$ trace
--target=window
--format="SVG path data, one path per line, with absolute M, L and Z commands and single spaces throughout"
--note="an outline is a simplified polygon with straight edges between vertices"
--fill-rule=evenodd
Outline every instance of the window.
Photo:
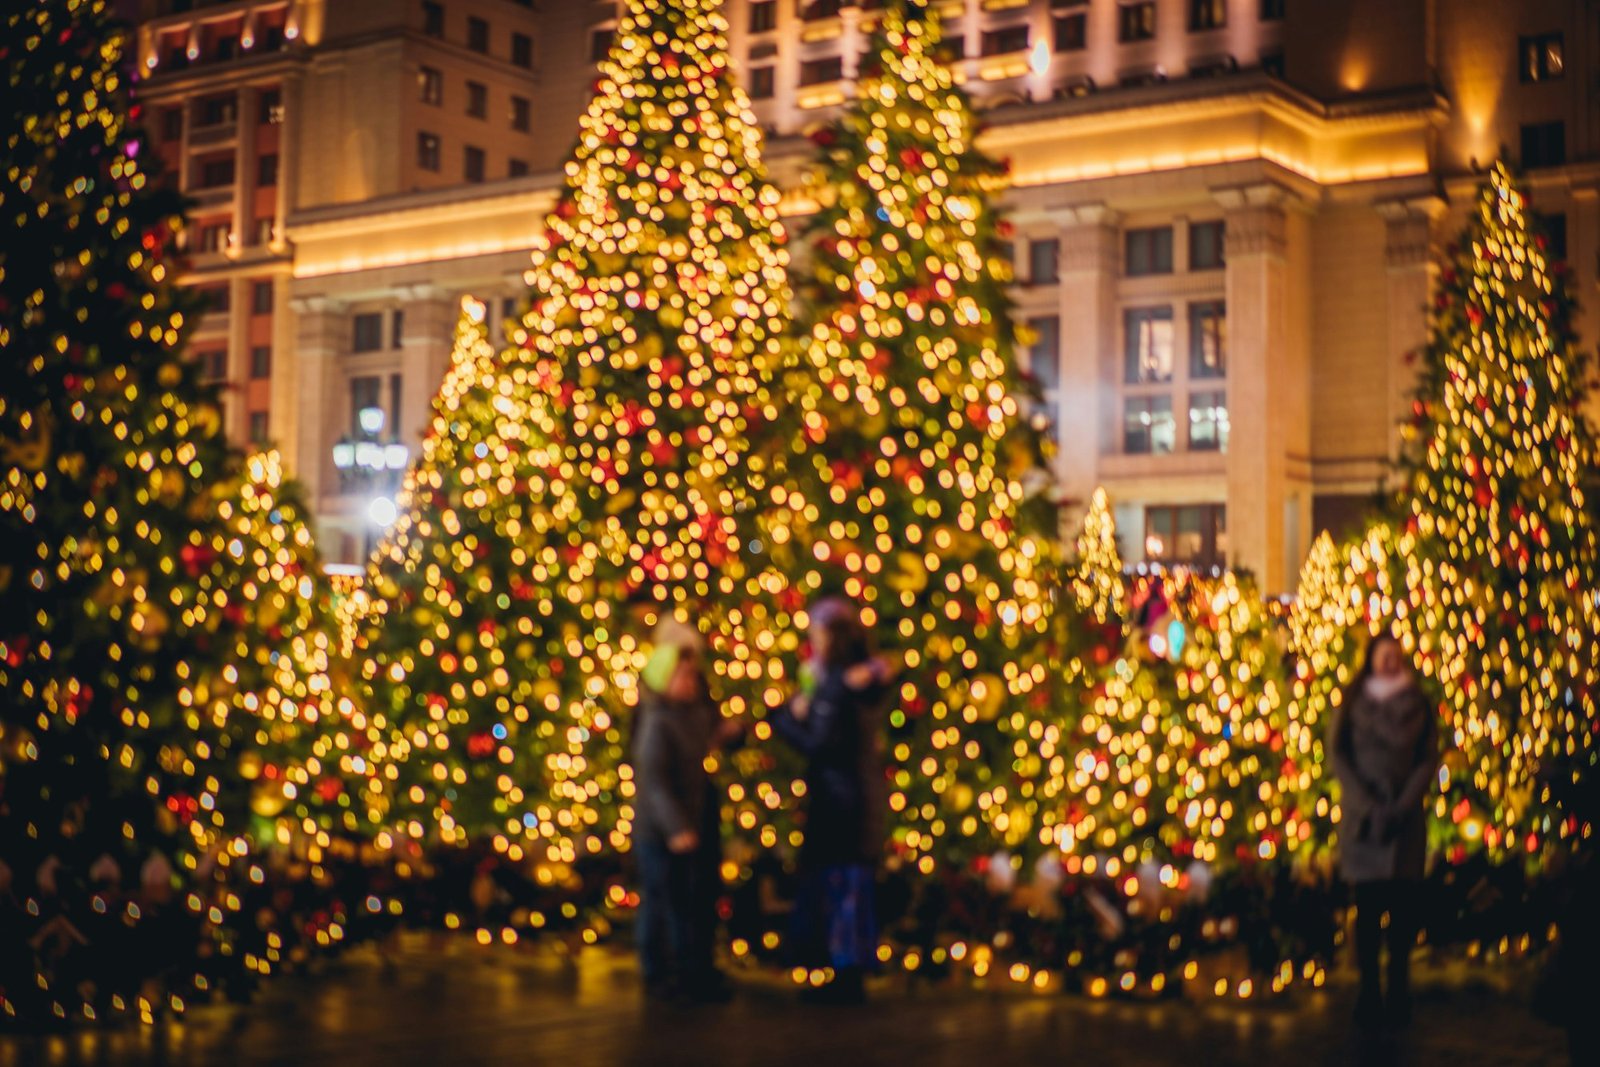
M 436 106 L 441 105 L 443 100 L 443 75 L 439 70 L 425 66 L 420 68 L 418 76 L 419 98 L 425 104 Z
M 419 132 L 417 142 L 417 164 L 421 169 L 437 172 L 441 169 L 441 151 L 440 140 L 437 135 L 426 132 Z
M 249 439 L 252 444 L 258 445 L 265 444 L 268 439 L 268 411 L 254 411 L 249 413 Z
M 481 119 L 487 117 L 488 103 L 488 91 L 485 84 L 469 81 L 466 84 L 468 97 L 467 110 L 468 116 Z
M 836 81 L 842 79 L 842 56 L 834 56 L 803 62 L 800 73 L 800 85 L 806 86 Z
M 1153 0 L 1143 0 L 1139 2 L 1119 5 L 1118 20 L 1118 40 L 1125 43 L 1153 39 L 1156 31 L 1156 6 Z
M 1058 52 L 1080 51 L 1085 49 L 1087 40 L 1086 27 L 1086 14 L 1081 12 L 1054 18 L 1054 49 Z
M 1058 283 L 1059 278 L 1059 241 L 1055 239 L 1039 239 L 1029 241 L 1029 280 L 1032 285 L 1046 285 Z
M 1227 0 L 1189 0 L 1189 29 L 1193 32 L 1220 28 L 1226 26 L 1227 16 Z
M 1174 326 L 1171 306 L 1126 309 L 1124 315 L 1125 337 L 1125 381 L 1129 384 L 1143 384 L 1171 382 L 1174 369 Z
M 801 18 L 808 21 L 839 16 L 843 5 L 842 0 L 812 0 L 808 3 L 802 3 L 801 12 Z
M 1550 262 L 1567 260 L 1568 235 L 1567 216 L 1563 213 L 1537 213 L 1535 217 L 1537 224 L 1537 232 L 1543 239 L 1543 250 Z
M 204 311 L 208 313 L 215 312 L 228 312 L 231 308 L 231 286 L 226 284 L 202 288 L 200 292 L 204 302 Z
M 223 349 L 202 353 L 198 357 L 202 370 L 202 375 L 208 379 L 217 381 L 226 380 L 228 372 L 227 350 Z
M 227 124 L 235 122 L 237 117 L 237 101 L 233 94 L 205 98 L 200 105 L 197 126 L 208 127 Z
M 271 348 L 267 346 L 256 346 L 251 349 L 250 364 L 250 376 L 252 380 L 260 380 L 269 378 L 271 374 Z
M 1520 73 L 1522 82 L 1526 83 L 1547 81 L 1561 78 L 1564 73 L 1564 40 L 1561 32 L 1534 36 L 1524 36 L 1519 39 Z
M 777 16 L 777 5 L 776 0 L 763 0 L 750 4 L 748 29 L 751 34 L 770 32 L 776 28 Z
M 1224 566 L 1227 549 L 1226 510 L 1220 503 L 1171 507 L 1148 507 L 1145 512 L 1145 557 L 1150 561 L 1205 566 Z
M 1044 316 L 1027 319 L 1027 326 L 1037 337 L 1028 351 L 1028 372 L 1038 383 L 1041 392 L 1047 396 L 1060 388 L 1060 316 Z
M 525 176 L 529 173 L 529 165 L 527 161 L 511 157 L 508 161 L 508 177 L 513 178 Z
M 533 46 L 531 37 L 521 33 L 513 33 L 511 42 L 510 59 L 513 65 L 526 69 L 531 68 L 533 64 Z
M 1565 149 L 1564 122 L 1556 122 L 1522 125 L 1521 130 L 1521 165 L 1528 169 L 1562 165 L 1566 162 Z
M 489 50 L 489 23 L 484 19 L 470 16 L 467 20 L 467 47 L 472 51 L 483 54 L 487 54 Z
M 1260 66 L 1262 71 L 1273 77 L 1281 79 L 1285 77 L 1285 59 L 1283 51 L 1280 49 L 1261 53 L 1260 58 Z
M 168 142 L 180 140 L 182 136 L 183 124 L 183 112 L 181 108 L 175 107 L 163 110 L 162 121 L 163 140 Z
M 1025 51 L 1029 48 L 1029 28 L 1027 23 L 999 28 L 984 32 L 982 37 L 981 55 L 988 56 Z
M 207 253 L 219 253 L 224 251 L 230 243 L 231 227 L 228 223 L 214 223 L 203 225 L 199 230 L 199 251 Z M 212 310 L 222 310 L 214 305 Z
M 946 65 L 956 63 L 964 59 L 966 54 L 966 40 L 964 35 L 960 30 L 946 27 L 946 35 L 937 45 L 934 54 L 936 60 Z
M 1173 269 L 1172 252 L 1173 235 L 1171 226 L 1128 230 L 1125 235 L 1125 274 L 1129 276 L 1144 276 L 1171 273 Z
M 529 132 L 531 128 L 531 103 L 529 99 L 518 96 L 511 96 L 511 116 L 510 123 L 513 130 L 520 132 Z
M 198 187 L 209 188 L 231 185 L 235 178 L 235 161 L 231 155 L 224 158 L 206 160 L 201 162 Z
M 1281 21 L 1285 16 L 1286 0 L 1260 0 L 1259 7 L 1259 17 L 1261 21 Z
M 263 125 L 282 124 L 283 118 L 282 89 L 272 88 L 261 91 L 258 98 L 258 122 Z
M 469 145 L 464 147 L 464 181 L 476 183 L 484 181 L 486 174 L 486 159 L 484 149 Z
M 377 312 L 357 313 L 353 318 L 353 330 L 352 351 L 357 353 L 375 351 L 382 349 L 382 315 Z
M 271 314 L 273 308 L 274 292 L 273 282 L 269 280 L 259 280 L 253 282 L 251 288 L 252 297 L 251 302 L 252 314 L 259 315 Z
M 615 33 L 614 28 L 608 27 L 592 31 L 590 42 L 590 62 L 599 63 L 607 58 Z
M 1192 378 L 1220 378 L 1226 375 L 1226 314 L 1223 300 L 1189 304 L 1190 348 L 1189 372 Z
M 1191 393 L 1189 404 L 1189 435 L 1188 448 L 1192 451 L 1226 451 L 1229 431 L 1226 394 L 1223 390 L 1208 390 Z
M 350 379 L 351 418 L 350 423 L 350 434 L 363 435 L 360 417 L 361 410 L 372 408 L 381 408 L 382 380 L 380 376 L 359 376 Z
M 1224 253 L 1225 225 L 1221 220 L 1190 224 L 1189 232 L 1189 271 L 1200 271 L 1221 269 L 1225 266 Z
M 769 99 L 775 96 L 775 68 L 771 66 L 750 68 L 750 95 L 752 99 Z
M 442 4 L 433 0 L 423 0 L 422 6 L 423 14 L 423 32 L 428 36 L 436 38 L 444 38 L 444 13 Z
M 275 154 L 265 154 L 258 157 L 257 164 L 257 185 L 264 188 L 276 186 L 278 182 L 279 166 L 279 157 Z
M 1124 454 L 1170 454 L 1175 450 L 1176 432 L 1170 395 L 1127 397 L 1124 403 Z
M 404 309 L 392 309 L 390 316 L 390 348 L 400 348 L 403 342 L 404 326 Z

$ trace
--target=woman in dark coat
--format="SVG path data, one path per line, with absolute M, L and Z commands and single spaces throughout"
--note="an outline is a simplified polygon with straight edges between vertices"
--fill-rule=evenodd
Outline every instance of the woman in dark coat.
M 858 1001 L 864 996 L 863 975 L 876 962 L 877 932 L 873 906 L 876 864 L 882 848 L 884 798 L 880 715 L 892 691 L 891 673 L 884 661 L 875 658 L 855 606 L 840 598 L 829 598 L 816 605 L 810 613 L 810 684 L 773 718 L 776 732 L 807 758 L 804 839 L 800 855 L 801 891 L 796 913 L 796 940 L 800 963 L 812 968 L 834 968 L 835 980 L 811 994 L 825 1000 Z
M 1403 1023 L 1410 1018 L 1409 962 L 1419 923 L 1419 890 L 1424 871 L 1427 823 L 1425 801 L 1439 766 L 1436 710 L 1420 689 L 1398 639 L 1382 632 L 1370 641 L 1361 669 L 1345 693 L 1333 720 L 1333 767 L 1341 785 L 1340 866 L 1344 879 L 1353 886 L 1357 911 L 1356 946 L 1362 982 L 1356 1017 L 1364 1024 L 1386 1015 L 1391 1022 Z M 1380 985 L 1380 956 L 1385 939 L 1389 950 L 1387 992 Z M 1382 922 L 1385 912 L 1390 916 L 1386 932 Z

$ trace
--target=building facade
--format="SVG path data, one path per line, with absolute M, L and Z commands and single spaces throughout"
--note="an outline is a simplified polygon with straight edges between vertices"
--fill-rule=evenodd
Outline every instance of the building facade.
M 1557 254 L 1568 259 L 1581 307 L 1580 342 L 1592 351 L 1600 334 L 1600 0 L 944 0 L 948 60 L 985 114 L 981 148 L 1010 162 L 1016 307 L 1036 339 L 1025 355 L 1056 431 L 1058 476 L 1074 498 L 1108 487 L 1129 560 L 1233 565 L 1255 571 L 1270 592 L 1289 589 L 1315 531 L 1356 522 L 1390 469 L 1425 336 L 1435 246 L 1458 229 L 1482 168 L 1501 153 L 1522 167 Z M 193 283 L 228 295 L 196 335 L 195 350 L 230 386 L 229 431 L 278 441 L 311 494 L 330 556 L 355 561 L 373 534 L 367 506 L 392 475 L 355 476 L 335 462 L 336 445 L 360 436 L 415 443 L 448 359 L 459 296 L 470 291 L 508 317 L 524 297 L 523 270 L 617 19 L 615 0 L 287 0 L 186 5 L 169 1 L 146 9 L 140 35 L 161 152 L 198 203 L 189 233 Z M 767 163 L 794 217 L 806 212 L 807 133 L 848 99 L 878 4 L 825 0 L 728 0 L 733 55 L 769 137 Z

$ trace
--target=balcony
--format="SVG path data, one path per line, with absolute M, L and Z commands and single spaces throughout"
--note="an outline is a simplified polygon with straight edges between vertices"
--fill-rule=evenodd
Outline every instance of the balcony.
M 192 128 L 189 137 L 190 148 L 207 148 L 225 145 L 236 140 L 238 135 L 238 124 L 236 120 Z
M 236 184 L 209 186 L 187 190 L 187 194 L 194 202 L 194 214 L 211 213 L 232 207 L 236 191 Z

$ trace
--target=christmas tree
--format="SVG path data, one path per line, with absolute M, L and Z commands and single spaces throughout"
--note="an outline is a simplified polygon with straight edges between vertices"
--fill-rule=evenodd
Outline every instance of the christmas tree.
M 1096 488 L 1076 544 L 1076 573 L 1074 586 L 1079 612 L 1099 625 L 1118 624 L 1127 617 L 1126 588 L 1114 521 L 1108 496 L 1104 488 Z
M 1427 677 L 1442 691 L 1448 749 L 1438 813 L 1446 842 L 1457 852 L 1483 845 L 1494 853 L 1536 854 L 1551 841 L 1572 838 L 1579 828 L 1559 810 L 1559 796 L 1593 767 L 1597 751 L 1596 691 L 1600 683 L 1600 618 L 1593 596 L 1597 575 L 1596 537 L 1580 483 L 1594 458 L 1593 436 L 1582 412 L 1588 370 L 1571 323 L 1573 309 L 1565 265 L 1551 260 L 1521 190 L 1502 163 L 1494 166 L 1461 238 L 1448 250 L 1431 319 L 1423 380 L 1415 403 L 1396 538 L 1402 623 Z
M 568 567 L 593 555 L 580 536 L 573 497 L 562 478 L 563 450 L 552 431 L 550 377 L 523 349 L 495 352 L 482 303 L 465 299 L 450 369 L 435 402 L 433 423 L 399 501 L 399 517 L 369 565 L 370 600 L 359 625 L 365 654 L 364 674 L 374 693 L 373 723 L 385 739 L 374 747 L 390 822 L 403 838 L 459 843 L 480 834 L 510 858 L 567 863 L 602 846 L 617 823 L 619 729 L 594 702 L 584 678 L 574 693 L 567 676 L 578 669 L 576 648 L 594 624 L 578 589 L 565 581 Z
M 250 809 L 262 823 L 254 836 L 270 842 L 298 833 L 310 834 L 312 850 L 328 847 L 327 834 L 364 834 L 378 817 L 378 794 L 367 785 L 376 770 L 370 752 L 379 738 L 374 724 L 352 697 L 358 690 L 328 584 L 307 523 L 309 514 L 298 486 L 285 480 L 279 453 L 271 449 L 248 457 L 237 485 L 218 509 L 231 534 L 225 551 L 239 563 L 228 571 L 238 588 L 227 591 L 249 606 L 252 625 L 240 637 L 211 697 L 226 706 L 218 710 L 246 731 L 237 760 L 239 775 L 250 783 Z
M 226 675 L 239 648 L 250 646 L 251 613 L 278 599 L 275 589 L 249 587 L 222 509 L 241 460 L 224 443 L 214 396 L 181 351 L 197 305 L 177 289 L 174 238 L 183 225 L 180 201 L 149 167 L 131 91 L 133 39 L 97 0 L 48 0 L 6 12 L 0 46 L 7 68 L 8 101 L 0 123 L 7 161 L 0 187 L 9 236 L 0 250 L 0 343 L 10 362 L 0 382 L 0 715 L 0 848 L 20 896 L 51 895 L 60 922 L 86 922 L 87 904 L 68 887 L 95 881 L 118 893 L 141 884 L 149 906 L 116 917 L 134 937 L 175 884 L 193 885 L 205 854 L 243 830 L 245 790 L 238 787 L 237 753 L 251 725 L 235 721 Z M 77 941 L 40 919 L 39 980 L 27 989 L 62 1013 L 81 990 L 53 987 L 49 955 Z M 207 911 L 201 926 L 221 923 L 220 911 Z
M 862 603 L 864 619 L 904 664 L 900 702 L 890 719 L 896 845 L 926 872 L 940 859 L 1033 839 L 1034 796 L 1024 735 L 1049 693 L 1054 646 L 1047 592 L 1054 574 L 1055 509 L 1042 493 L 1045 465 L 1041 435 L 1026 418 L 990 198 L 1002 185 L 1002 169 L 975 150 L 971 106 L 937 58 L 937 14 L 914 3 L 888 5 L 866 57 L 857 100 L 821 134 L 820 208 L 809 223 L 813 274 L 805 294 L 809 328 L 803 358 L 785 380 L 792 431 L 775 447 L 785 474 L 774 490 L 771 537 L 782 568 L 807 592 L 840 592 Z

